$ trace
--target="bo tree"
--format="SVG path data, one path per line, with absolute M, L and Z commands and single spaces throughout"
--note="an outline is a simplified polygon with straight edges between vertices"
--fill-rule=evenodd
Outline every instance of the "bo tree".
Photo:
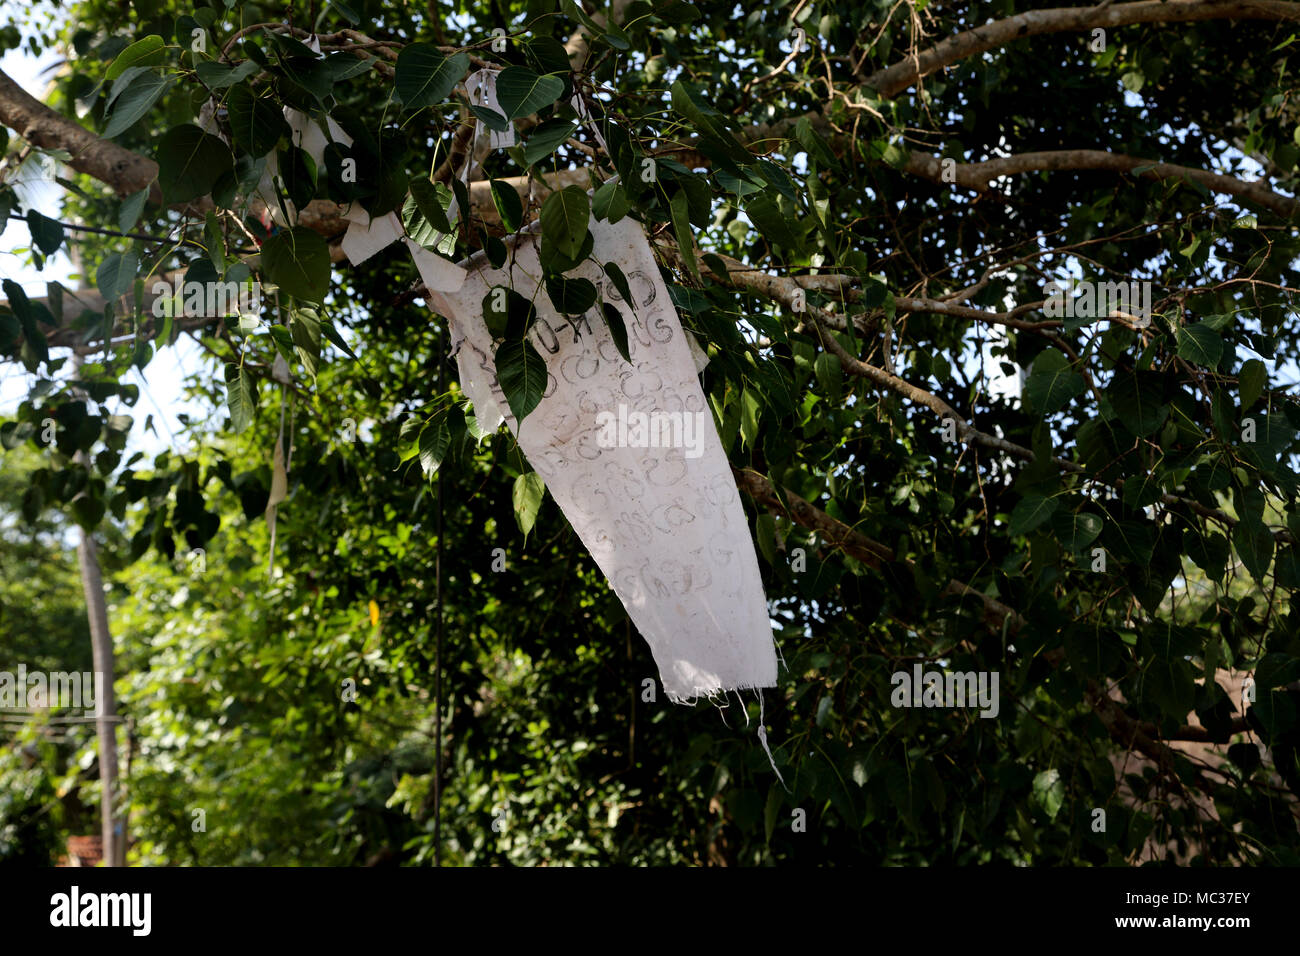
M 1298 634 L 1297 506 L 1294 281 L 1297 131 L 1288 73 L 1300 3 L 1143 0 L 1061 8 L 907 2 L 724 4 L 616 0 L 600 11 L 570 1 L 414 7 L 383 3 L 139 5 L 128 25 L 114 6 L 87 0 L 70 23 L 32 41 L 67 49 L 67 64 L 42 102 L 0 76 L 0 122 L 12 129 L 11 157 L 49 151 L 69 169 L 62 222 L 20 209 L 0 191 L 6 218 L 26 218 L 37 258 L 75 241 L 99 291 L 32 299 L 7 283 L 0 351 L 31 373 L 34 392 L 0 436 L 49 446 L 39 423 L 59 421 L 41 494 L 86 525 L 133 521 L 132 556 L 205 547 L 226 518 L 242 531 L 287 490 L 273 454 L 281 416 L 261 401 L 287 393 L 310 413 L 292 416 L 281 446 L 328 467 L 293 477 L 281 540 L 295 581 L 357 582 L 362 568 L 329 569 L 332 550 L 301 512 L 309 490 L 337 489 L 345 528 L 368 493 L 380 493 L 374 521 L 440 502 L 449 540 L 492 519 L 526 467 L 508 434 L 472 435 L 445 352 L 444 319 L 427 311 L 406 249 L 393 246 L 357 269 L 341 261 L 346 209 L 398 214 L 409 236 L 451 261 L 482 249 L 493 262 L 552 189 L 594 187 L 590 209 L 541 223 L 545 240 L 579 250 L 592 220 L 634 216 L 651 236 L 681 316 L 711 356 L 702 378 L 739 487 L 746 495 L 788 666 L 769 718 L 788 792 L 764 773 L 765 759 L 697 720 L 695 741 L 663 717 L 639 730 L 663 748 L 649 766 L 630 713 L 626 745 L 606 728 L 589 729 L 643 787 L 680 797 L 664 839 L 707 845 L 708 859 L 1133 860 L 1168 848 L 1209 861 L 1296 861 Z M 121 422 L 104 404 L 133 398 L 122 377 L 184 333 L 203 343 L 232 437 L 193 456 L 121 463 Z M 470 631 L 488 614 L 531 621 L 536 604 L 587 607 L 602 591 L 583 555 L 573 595 L 555 565 L 530 565 L 520 593 L 496 593 L 484 549 L 470 549 L 445 615 Z M 891 674 L 927 663 L 1001 675 L 1000 716 L 891 707 Z M 276 292 L 259 318 L 188 318 L 153 309 L 153 281 L 178 274 L 200 280 L 259 278 Z M 436 786 L 497 757 L 520 724 L 474 732 L 474 689 L 491 667 L 468 649 L 451 649 L 450 723 L 463 734 Z M 598 661 L 619 654 L 617 606 L 578 625 Z M 389 579 L 409 635 L 428 624 L 429 590 Z M 472 69 L 502 69 L 499 112 L 469 101 L 463 80 Z M 580 717 L 542 682 L 526 700 L 542 729 Z M 628 685 L 590 687 L 593 723 L 627 703 Z M 514 348 L 503 379 L 528 382 L 529 350 Z M 480 132 L 514 126 L 521 144 L 494 151 Z M 801 808 L 816 820 L 811 840 L 786 823 Z M 355 445 L 340 438 L 368 415 L 376 426 Z M 86 357 L 75 378 L 60 373 L 67 349 Z M 296 132 L 312 125 L 328 144 L 314 152 Z M 543 630 L 525 640 L 529 656 L 547 655 Z M 416 473 L 439 474 L 437 495 L 425 495 Z M 648 820 L 663 796 L 627 811 Z M 411 637 L 411 661 L 427 664 L 426 647 Z

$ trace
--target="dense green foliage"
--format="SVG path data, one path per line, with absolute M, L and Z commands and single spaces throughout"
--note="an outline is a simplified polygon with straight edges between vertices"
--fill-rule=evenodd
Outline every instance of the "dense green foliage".
M 57 512 L 41 514 L 28 504 L 32 497 L 28 478 L 40 459 L 27 448 L 6 452 L 0 479 L 0 633 L 4 639 L 1 669 L 12 671 L 20 661 L 33 670 L 92 670 L 91 651 L 76 558 L 65 524 Z M 22 715 L 0 712 L 8 721 L 0 726 L 0 733 L 9 745 L 0 750 L 0 861 L 44 866 L 60 852 L 63 828 L 76 828 L 82 806 L 73 794 L 66 803 L 60 799 L 60 791 L 71 791 L 79 769 L 73 765 L 70 775 L 66 757 L 90 736 L 75 734 L 62 748 L 51 739 L 48 725 L 38 720 L 21 727 Z M 15 501 L 23 503 L 21 510 L 10 508 Z
M 1296 29 L 1289 23 L 1216 20 L 1122 26 L 1097 51 L 1084 31 L 1033 36 L 963 60 L 890 98 L 863 81 L 953 31 L 1042 4 L 620 2 L 618 27 L 598 28 L 577 74 L 563 45 L 589 20 L 569 0 L 423 6 L 356 0 L 282 14 L 277 4 L 134 4 L 86 0 L 38 41 L 70 51 L 48 102 L 118 144 L 157 161 L 164 206 L 70 172 L 63 219 L 156 238 L 76 233 L 31 214 L 35 260 L 75 241 L 89 285 L 128 304 L 78 316 L 67 293 L 40 304 L 6 283 L 0 355 L 26 366 L 33 393 L 0 429 L 5 476 L 41 452 L 27 491 L 4 484 L 0 504 L 29 523 L 58 508 L 106 540 L 122 709 L 132 722 L 127 792 L 134 860 L 155 864 L 432 863 L 437 566 L 442 566 L 445 695 L 441 849 L 446 863 L 1122 863 L 1173 852 L 1202 862 L 1298 862 L 1300 652 L 1297 451 L 1296 223 L 1274 210 L 1182 178 L 1069 167 L 1010 176 L 983 192 L 917 175 L 920 154 L 966 163 L 1045 150 L 1099 150 L 1267 181 L 1281 195 L 1295 191 L 1300 150 L 1289 65 Z M 328 238 L 303 227 L 274 231 L 241 204 L 276 149 L 287 201 L 360 200 L 373 215 L 397 209 L 411 234 L 454 260 L 482 247 L 495 262 L 522 212 L 498 189 L 494 216 L 440 239 L 452 197 L 472 206 L 458 177 L 459 83 L 472 56 L 517 70 L 501 97 L 524 142 L 483 159 L 491 180 L 597 165 L 591 209 L 581 189 L 554 193 L 540 214 L 545 256 L 557 276 L 583 258 L 590 217 L 634 216 L 680 251 L 663 259 L 678 312 L 711 354 L 703 379 L 729 457 L 891 551 L 876 562 L 746 498 L 785 667 L 762 706 L 783 788 L 754 736 L 759 702 L 688 708 L 642 698 L 654 662 L 586 551 L 549 498 L 530 526 L 513 493 L 530 469 L 507 431 L 478 437 L 446 355 L 445 324 L 411 291 L 419 276 L 400 244 L 358 268 L 329 264 Z M 191 387 L 214 412 L 156 458 L 125 457 L 138 394 L 125 375 L 171 347 L 182 324 L 129 306 L 158 275 L 188 264 L 191 277 L 248 276 L 239 258 L 260 251 L 261 279 L 279 287 L 260 318 L 191 327 L 212 361 Z M 1000 674 L 1001 712 L 891 707 L 891 674 L 917 664 Z M 1152 325 L 1044 315 L 1047 281 L 1151 281 Z M 64 606 L 16 605 L 0 588 L 4 654 L 81 666 Z M 355 142 L 328 148 L 321 170 L 290 142 L 284 105 L 337 120 Z M 527 302 L 500 316 L 516 412 L 532 406 Z M 807 309 L 728 275 L 730 258 L 777 276 L 844 276 L 808 286 Z M 292 453 L 272 551 L 266 516 L 282 403 Z M 1193 711 L 1226 758 L 1168 753 Z M 75 387 L 48 341 L 92 345 Z M 1228 684 L 1251 672 L 1257 697 L 1248 714 L 1233 713 Z M 611 152 L 607 156 L 569 103 L 582 93 Z M 229 145 L 195 125 L 211 95 Z M 1024 371 L 1023 399 L 990 389 L 990 379 Z M 1122 693 L 1121 725 L 1096 700 L 1099 686 Z M 6 529 L 0 568 L 31 553 Z M 277 353 L 294 369 L 290 387 L 270 380 Z M 51 751 L 49 772 L 90 761 Z M 796 23 L 809 44 L 784 67 Z M 993 599 L 951 597 L 951 579 Z M 302 45 L 308 31 L 326 36 L 321 56 Z M 346 28 L 393 46 L 361 48 Z

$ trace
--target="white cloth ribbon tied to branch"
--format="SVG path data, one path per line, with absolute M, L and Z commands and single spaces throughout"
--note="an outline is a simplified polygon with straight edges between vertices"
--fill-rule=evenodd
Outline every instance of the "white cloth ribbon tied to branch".
M 430 305 L 449 319 L 463 388 L 473 402 L 481 426 L 492 430 L 504 420 L 651 647 L 666 694 L 675 702 L 721 692 L 774 686 L 777 674 L 775 648 L 757 561 L 736 486 L 698 379 L 696 361 L 640 224 L 628 217 L 615 224 L 591 222 L 596 259 L 618 263 L 628 281 L 634 302 L 628 304 L 593 262 L 569 274 L 590 280 L 619 312 L 627 330 L 631 365 L 621 357 L 600 313 L 594 309 L 580 318 L 558 315 L 544 292 L 532 298 L 538 315 L 529 336 L 548 369 L 543 399 L 520 426 L 512 416 L 497 377 L 493 342 L 483 316 L 483 299 L 494 286 L 504 286 L 528 295 L 542 285 L 537 236 L 525 233 L 515 237 L 512 259 L 504 269 L 492 269 L 481 254 L 471 259 L 468 277 L 459 289 L 430 290 Z M 639 415 L 649 428 L 634 427 Z

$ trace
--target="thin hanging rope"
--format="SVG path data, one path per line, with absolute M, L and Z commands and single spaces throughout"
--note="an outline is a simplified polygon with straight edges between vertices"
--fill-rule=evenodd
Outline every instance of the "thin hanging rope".
M 277 533 L 278 503 L 268 506 L 269 536 L 268 561 L 268 578 L 273 580 L 273 572 Z M 282 400 L 280 414 L 279 432 L 276 444 L 283 459 L 284 455 L 283 443 L 285 431 L 285 415 L 288 391 L 287 385 L 282 385 Z M 287 482 L 288 462 L 285 463 L 286 484 Z M 274 476 L 271 484 L 274 489 Z

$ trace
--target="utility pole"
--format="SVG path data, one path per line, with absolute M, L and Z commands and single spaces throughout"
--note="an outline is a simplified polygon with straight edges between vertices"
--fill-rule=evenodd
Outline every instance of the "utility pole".
M 99 778 L 101 786 L 101 829 L 104 866 L 124 866 L 126 837 L 124 821 L 117 813 L 119 772 L 116 728 L 117 720 L 114 686 L 115 675 L 113 642 L 109 626 L 101 569 L 96 543 L 90 531 L 79 525 L 78 557 L 91 636 L 94 672 L 101 677 L 102 685 L 96 704 Z M 80 279 L 85 277 L 76 246 L 69 244 L 69 257 Z M 82 355 L 73 349 L 72 376 L 78 378 L 83 362 Z M 89 470 L 90 462 L 84 451 L 77 450 L 73 461 Z M 79 389 L 76 394 L 85 399 Z
M 122 819 L 116 813 L 118 782 L 117 721 L 114 688 L 115 669 L 112 638 L 109 628 L 103 584 L 96 543 L 88 529 L 79 528 L 78 556 L 92 640 L 93 666 L 97 675 L 102 675 L 102 684 L 96 704 L 99 774 L 102 794 L 101 827 L 105 866 L 125 866 L 125 834 Z M 76 459 L 85 462 L 84 453 L 78 452 Z

